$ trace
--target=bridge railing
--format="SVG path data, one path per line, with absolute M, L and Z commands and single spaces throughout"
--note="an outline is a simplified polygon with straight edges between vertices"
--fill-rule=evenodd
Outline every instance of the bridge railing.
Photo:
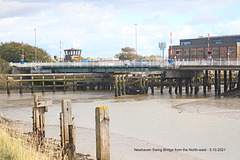
M 182 66 L 214 66 L 218 65 L 223 66 L 236 66 L 240 65 L 240 61 L 236 59 L 213 59 L 189 60 L 177 60 L 173 59 L 171 63 L 171 61 L 135 61 L 137 60 L 129 61 L 130 60 L 122 61 L 107 61 L 87 62 L 39 62 L 41 63 L 25 62 L 24 64 L 18 63 L 10 63 L 11 66 L 22 67 L 28 67 L 32 68 L 45 66 L 48 67 L 69 67 L 73 66 L 80 67 L 153 67 L 176 68 Z

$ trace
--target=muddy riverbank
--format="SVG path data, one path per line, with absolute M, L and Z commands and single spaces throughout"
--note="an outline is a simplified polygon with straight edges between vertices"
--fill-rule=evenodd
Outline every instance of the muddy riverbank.
M 77 152 L 89 154 L 94 158 L 95 154 L 95 107 L 100 106 L 108 106 L 110 113 L 110 150 L 112 159 L 116 160 L 121 159 L 127 160 L 164 159 L 200 159 L 209 160 L 216 159 L 220 160 L 229 159 L 233 160 L 238 154 L 238 147 L 240 136 L 238 133 L 240 129 L 239 120 L 239 113 L 240 109 L 238 99 L 234 99 L 227 101 L 222 97 L 215 97 L 213 93 L 209 93 L 207 99 L 203 94 L 193 95 L 169 95 L 167 92 L 162 95 L 156 91 L 155 95 L 131 96 L 126 96 L 114 98 L 112 92 L 96 91 L 92 92 L 86 91 L 79 91 L 75 92 L 68 92 L 44 93 L 43 98 L 49 100 L 53 100 L 53 105 L 49 106 L 49 110 L 46 114 L 46 136 L 59 139 L 59 112 L 61 111 L 60 104 L 62 99 L 72 99 L 73 115 L 75 117 L 77 148 Z M 25 95 L 15 94 L 7 95 L 3 94 L 0 98 L 1 104 L 0 113 L 6 117 L 15 120 L 19 120 L 31 124 L 31 114 L 33 103 L 33 94 L 26 93 Z M 209 152 L 214 147 L 221 147 L 227 150 L 224 152 Z M 203 152 L 197 151 L 190 151 L 191 148 L 202 149 L 207 149 Z M 171 151 L 171 149 L 179 149 L 176 151 Z M 188 149 L 188 151 L 184 151 L 180 149 Z

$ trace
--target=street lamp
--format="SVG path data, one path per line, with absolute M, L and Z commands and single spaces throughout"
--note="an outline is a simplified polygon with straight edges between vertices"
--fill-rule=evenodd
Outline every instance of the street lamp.
M 133 24 L 135 25 L 135 34 L 136 46 L 136 55 L 137 53 L 137 24 Z
M 37 61 L 37 57 L 36 44 L 36 28 L 34 28 L 35 32 L 35 64 Z
M 162 55 L 163 59 L 163 66 L 164 64 L 164 51 L 166 47 L 166 42 L 163 42 L 159 43 L 159 45 L 160 50 L 162 50 L 163 57 Z

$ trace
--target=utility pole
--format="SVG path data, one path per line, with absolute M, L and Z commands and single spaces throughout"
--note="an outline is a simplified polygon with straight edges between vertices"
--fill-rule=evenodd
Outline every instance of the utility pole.
M 135 34 L 136 46 L 136 54 L 138 54 L 137 51 L 137 24 L 133 24 L 135 25 Z
M 34 29 L 35 31 L 35 64 L 37 61 L 37 57 L 36 44 L 36 28 Z

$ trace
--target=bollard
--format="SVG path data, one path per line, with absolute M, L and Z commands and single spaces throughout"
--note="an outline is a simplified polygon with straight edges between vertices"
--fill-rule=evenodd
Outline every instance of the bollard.
M 110 148 L 109 131 L 109 112 L 108 107 L 102 106 L 104 107 L 97 107 L 95 110 L 96 129 L 96 156 L 97 160 L 110 160 Z
M 65 157 L 69 160 L 71 160 L 75 158 L 76 152 L 75 132 L 74 124 L 72 114 L 72 105 L 71 100 L 63 100 L 62 103 L 62 111 L 60 114 L 60 123 L 61 141 L 62 152 L 63 160 Z

